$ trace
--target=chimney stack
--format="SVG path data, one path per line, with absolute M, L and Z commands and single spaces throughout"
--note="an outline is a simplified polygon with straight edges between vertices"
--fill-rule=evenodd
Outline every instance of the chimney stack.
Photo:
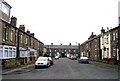
M 25 32 L 25 26 L 23 25 L 19 25 L 19 29 Z
M 34 33 L 30 33 L 30 35 L 34 37 Z
M 102 26 L 101 33 L 105 33 L 105 28 L 104 30 Z
M 50 44 L 53 45 L 53 43 Z
M 28 30 L 25 32 L 30 35 L 30 31 Z
M 16 27 L 17 23 L 17 18 L 12 16 L 11 19 L 10 24 L 15 27 Z

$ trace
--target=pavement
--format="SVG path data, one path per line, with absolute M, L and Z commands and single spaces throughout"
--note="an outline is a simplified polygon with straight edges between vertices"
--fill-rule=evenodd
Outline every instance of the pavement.
M 31 64 L 27 65 L 23 65 L 20 67 L 12 69 L 2 69 L 1 75 L 14 74 L 19 74 L 29 72 L 33 70 L 34 70 L 34 64 Z
M 120 65 L 116 65 L 110 64 L 99 62 L 94 61 L 90 61 L 90 63 L 96 65 L 96 66 L 105 67 L 118 70 L 119 72 L 120 70 Z

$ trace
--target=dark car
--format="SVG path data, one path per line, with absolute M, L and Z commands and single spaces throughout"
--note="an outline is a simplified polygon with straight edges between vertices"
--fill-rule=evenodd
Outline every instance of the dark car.
M 89 61 L 88 57 L 80 57 L 80 59 L 78 59 L 78 63 L 89 63 Z

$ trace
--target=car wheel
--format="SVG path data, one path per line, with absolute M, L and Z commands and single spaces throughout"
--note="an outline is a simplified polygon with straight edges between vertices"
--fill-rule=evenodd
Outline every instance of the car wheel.
M 38 66 L 35 66 L 35 70 L 37 67 Z

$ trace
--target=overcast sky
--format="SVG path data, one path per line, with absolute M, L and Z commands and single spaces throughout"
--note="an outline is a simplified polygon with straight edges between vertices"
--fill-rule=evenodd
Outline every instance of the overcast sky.
M 26 29 L 30 30 L 31 33 L 35 33 L 35 37 L 37 38 L 45 44 L 51 44 L 51 43 L 55 44 L 59 44 L 61 43 L 65 45 L 72 43 L 74 46 L 76 43 L 82 43 L 86 41 L 92 32 L 93 32 L 98 35 L 99 34 L 100 34 L 101 27 L 103 27 L 106 29 L 108 28 L 106 27 L 113 28 L 117 26 L 118 26 L 118 1 L 120 0 L 4 0 L 7 2 L 12 6 L 11 13 L 11 17 L 12 15 L 16 17 L 17 17 L 17 28 L 20 24 L 24 24 L 26 28 Z

